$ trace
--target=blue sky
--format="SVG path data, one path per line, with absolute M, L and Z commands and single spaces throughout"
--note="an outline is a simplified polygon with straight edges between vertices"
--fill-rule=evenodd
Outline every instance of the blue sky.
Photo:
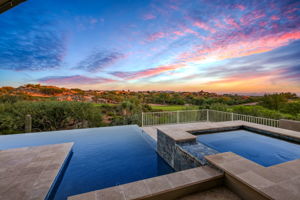
M 214 92 L 259 93 L 292 91 L 300 94 L 300 1 L 290 0 L 267 0 L 240 1 L 218 0 L 214 1 L 204 0 L 153 0 L 149 1 L 135 0 L 96 0 L 87 1 L 29 0 L 0 15 L 0 86 L 17 86 L 29 83 L 38 83 L 72 88 L 77 87 L 84 89 L 120 89 L 143 90 L 167 90 L 190 91 L 205 90 Z

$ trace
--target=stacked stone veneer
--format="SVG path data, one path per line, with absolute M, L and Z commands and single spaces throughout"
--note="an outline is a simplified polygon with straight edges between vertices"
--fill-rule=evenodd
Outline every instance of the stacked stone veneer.
M 219 152 L 214 149 L 211 148 L 200 142 L 197 142 L 193 144 L 189 144 L 183 143 L 184 144 L 179 144 L 181 148 L 182 149 L 189 154 L 189 156 L 193 157 L 198 161 L 202 164 L 200 165 L 205 165 L 209 164 L 205 157 L 205 156 L 212 155 L 219 153 Z
M 173 167 L 174 165 L 175 149 L 176 141 L 170 137 L 168 136 L 158 129 L 157 132 L 157 151 L 160 156 L 171 166 Z
M 205 146 L 206 145 L 201 144 L 196 141 L 196 137 L 189 137 L 186 139 L 183 138 L 179 139 L 173 138 L 162 131 L 158 129 L 157 134 L 157 152 L 171 167 L 177 171 L 188 169 L 201 166 L 207 164 L 207 162 L 204 158 L 204 156 L 218 153 L 218 152 Z

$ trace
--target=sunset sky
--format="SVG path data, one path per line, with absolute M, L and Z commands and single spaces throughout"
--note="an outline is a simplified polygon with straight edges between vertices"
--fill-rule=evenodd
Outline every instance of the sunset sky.
M 55 85 L 69 88 L 98 89 L 161 90 L 192 91 L 204 90 L 210 92 L 227 93 L 257 93 L 290 91 L 300 94 L 300 0 L 231 0 L 89 0 L 29 0 L 0 15 L 0 86 L 17 86 L 29 83 L 38 83 L 46 85 Z

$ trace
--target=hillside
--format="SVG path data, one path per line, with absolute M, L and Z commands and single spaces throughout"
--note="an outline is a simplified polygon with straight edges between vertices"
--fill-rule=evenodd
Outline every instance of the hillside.
M 70 89 L 53 86 L 49 86 L 37 84 L 28 84 L 16 88 L 12 87 L 0 87 L 0 96 L 16 96 L 21 98 L 25 100 L 30 100 L 35 101 L 51 99 L 51 100 L 64 101 L 79 101 L 83 102 L 106 103 L 110 103 L 115 104 L 121 102 L 126 99 L 133 97 L 140 99 L 143 103 L 150 103 L 166 105 L 166 104 L 179 105 L 191 104 L 198 105 L 205 103 L 205 98 L 209 101 L 206 103 L 217 102 L 221 102 L 234 100 L 240 103 L 244 103 L 255 102 L 252 98 L 248 96 L 228 95 L 219 95 L 215 93 L 206 92 L 202 90 L 198 92 L 185 92 L 163 91 L 140 91 L 114 90 L 110 91 L 96 90 L 83 90 L 76 88 Z M 233 105 L 237 103 L 232 102 Z

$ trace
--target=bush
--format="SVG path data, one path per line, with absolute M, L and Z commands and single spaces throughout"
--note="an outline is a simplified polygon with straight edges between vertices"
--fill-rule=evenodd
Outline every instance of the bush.
M 24 100 L 26 98 L 23 96 L 11 95 L 7 95 L 7 94 L 5 95 L 1 95 L 0 98 L 0 103 L 16 103 L 16 102 Z
M 296 116 L 294 116 L 290 114 L 283 113 L 275 110 L 271 110 L 263 107 L 261 106 L 233 106 L 232 109 L 233 112 L 241 114 L 250 115 L 260 117 L 270 118 L 275 119 L 285 119 L 300 120 L 300 118 Z
M 300 114 L 300 102 L 292 102 L 285 104 L 281 106 L 280 110 L 281 112 L 290 114 L 294 116 L 299 116 Z
M 229 110 L 229 106 L 225 104 L 219 103 L 215 103 L 211 105 L 210 104 L 209 109 L 221 111 L 225 111 L 225 112 Z
M 100 110 L 96 109 L 93 105 L 89 103 L 77 102 L 58 102 L 54 101 L 40 102 L 28 102 L 25 101 L 12 104 L 0 104 L 0 109 L 1 113 L 0 120 L 0 133 L 3 134 L 17 133 L 24 132 L 25 122 L 25 115 L 30 114 L 32 118 L 32 131 L 36 132 L 39 131 L 47 131 L 69 129 L 76 128 L 95 127 L 101 125 L 102 121 Z
M 39 89 L 41 93 L 48 95 L 53 95 L 63 93 L 63 90 L 58 88 L 46 87 L 42 87 Z
M 243 105 L 229 106 L 222 104 L 213 104 L 208 108 L 215 110 L 223 111 L 228 112 L 232 112 L 245 115 L 249 115 L 259 117 L 269 118 L 276 119 L 287 119 L 300 120 L 300 115 L 297 109 L 299 109 L 298 106 L 299 106 L 296 102 L 295 104 L 289 103 L 289 106 L 287 103 L 285 108 L 285 112 L 280 112 L 275 110 L 271 110 L 261 106 L 247 106 Z M 294 113 L 291 112 L 294 111 Z
M 284 94 L 282 92 L 281 94 L 277 94 L 265 95 L 264 96 L 262 99 L 261 105 L 265 107 L 266 108 L 275 110 L 279 110 L 280 106 L 281 106 L 287 102 L 288 100 Z
M 279 119 L 284 118 L 283 114 L 279 113 L 278 111 L 272 110 L 267 109 L 261 106 L 235 106 L 232 108 L 233 112 L 246 115 L 250 115 L 260 117 L 270 118 L 275 119 Z

